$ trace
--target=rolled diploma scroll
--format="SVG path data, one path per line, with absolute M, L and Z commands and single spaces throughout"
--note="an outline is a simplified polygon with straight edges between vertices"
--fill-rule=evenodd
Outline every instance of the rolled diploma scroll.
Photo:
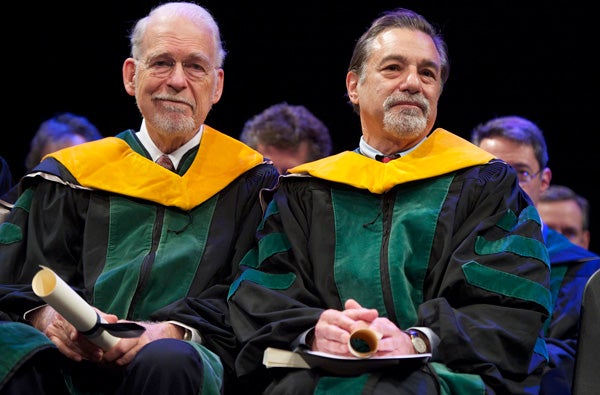
M 378 347 L 378 343 L 382 336 L 383 335 L 371 329 L 363 328 L 364 329 L 359 329 L 352 332 L 349 339 L 348 344 L 350 351 L 353 355 L 359 358 L 368 358 L 377 352 Z
M 94 328 L 98 321 L 105 322 L 94 309 L 54 272 L 50 269 L 41 265 L 42 269 L 33 277 L 32 286 L 34 293 L 41 298 L 58 312 L 80 332 L 87 332 Z M 102 328 L 98 327 L 93 333 L 85 335 L 89 340 L 103 349 L 107 350 L 114 346 L 120 339 L 112 335 Z

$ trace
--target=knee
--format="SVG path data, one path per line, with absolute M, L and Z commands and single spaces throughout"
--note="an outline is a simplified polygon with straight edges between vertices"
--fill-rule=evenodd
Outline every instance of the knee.
M 174 339 L 161 339 L 149 343 L 142 348 L 127 368 L 124 381 L 118 393 L 123 394 L 139 393 L 150 394 L 181 393 L 202 393 L 204 378 L 204 366 L 202 358 L 188 342 Z
M 200 357 L 193 347 L 188 343 L 180 340 L 172 339 L 160 339 L 151 342 L 144 346 L 138 353 L 132 362 L 132 364 L 147 371 L 157 369 L 159 369 L 164 372 L 172 369 L 181 370 L 185 367 L 192 367 L 195 371 L 202 370 L 203 365 Z

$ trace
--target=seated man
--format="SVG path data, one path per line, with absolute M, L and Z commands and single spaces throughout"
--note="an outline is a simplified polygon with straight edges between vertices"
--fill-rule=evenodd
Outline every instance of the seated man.
M 560 395 L 569 394 L 571 389 L 576 353 L 581 302 L 585 285 L 590 276 L 600 267 L 600 256 L 572 243 L 565 237 L 548 226 L 543 226 L 544 240 L 550 254 L 551 274 L 551 287 L 553 302 L 553 310 L 551 318 L 546 323 L 544 330 L 549 356 L 548 371 L 543 375 L 541 394 L 547 395 L 552 394 Z M 539 204 L 541 195 L 549 187 L 552 175 L 548 162 L 549 158 L 545 139 L 542 132 L 533 122 L 519 116 L 507 116 L 493 119 L 477 126 L 472 132 L 472 142 L 513 166 L 518 174 L 520 187 L 527 193 L 535 206 Z
M 282 177 L 257 233 L 258 246 L 242 260 L 241 273 L 229 290 L 230 319 L 242 347 L 235 364 L 238 375 L 260 393 L 271 394 L 537 394 L 546 359 L 544 340 L 539 335 L 550 311 L 549 264 L 537 211 L 518 184 L 515 170 L 482 149 L 443 129 L 434 129 L 438 101 L 449 72 L 447 46 L 433 26 L 420 15 L 404 8 L 384 13 L 357 41 L 346 78 L 347 95 L 359 115 L 362 133 L 358 148 L 296 167 Z M 400 366 L 346 376 L 317 369 L 266 369 L 261 362 L 266 347 L 293 349 L 297 346 L 350 358 L 350 333 L 365 327 L 381 335 L 375 357 L 433 354 L 430 361 L 405 370 Z
M 28 172 L 38 165 L 44 156 L 60 149 L 90 141 L 99 140 L 102 136 L 96 127 L 86 117 L 67 112 L 59 114 L 42 122 L 30 143 L 30 148 L 25 159 L 25 170 Z M 7 203 L 10 209 L 19 195 L 18 185 L 14 185 L 16 186 L 6 193 L 0 194 L 1 199 L 0 204 Z
M 537 208 L 545 224 L 557 231 L 566 237 L 572 242 L 584 248 L 589 249 L 591 235 L 589 227 L 589 203 L 587 199 L 576 193 L 568 186 L 552 184 L 540 196 Z
M 226 53 L 222 45 L 219 28 L 209 12 L 194 3 L 176 2 L 162 4 L 136 23 L 131 35 L 131 56 L 123 61 L 122 76 L 126 92 L 134 98 L 143 118 L 139 130 L 125 130 L 118 135 L 65 148 L 50 155 L 20 181 L 23 191 L 0 229 L 0 390 L 10 394 L 210 394 L 237 393 L 233 380 L 233 363 L 238 344 L 229 323 L 226 296 L 242 257 L 252 248 L 253 236 L 263 214 L 260 198 L 261 189 L 274 187 L 280 174 L 258 151 L 204 124 L 211 107 L 221 99 L 224 82 L 223 62 Z M 91 305 L 108 324 L 130 320 L 146 328 L 142 336 L 122 339 L 105 349 L 94 343 L 32 291 L 32 280 L 42 265 L 49 267 Z

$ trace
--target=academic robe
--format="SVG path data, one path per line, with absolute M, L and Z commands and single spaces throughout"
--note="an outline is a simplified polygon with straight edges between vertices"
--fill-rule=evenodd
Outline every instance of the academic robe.
M 282 177 L 257 233 L 258 246 L 242 260 L 241 274 L 231 286 L 228 298 L 232 323 L 242 347 L 235 364 L 239 376 L 251 383 L 263 382 L 267 394 L 397 394 L 404 393 L 481 394 L 537 394 L 547 356 L 544 341 L 540 335 L 551 308 L 548 253 L 542 237 L 539 215 L 528 197 L 520 190 L 515 172 L 510 166 L 461 138 L 439 128 L 411 153 L 385 164 L 353 152 L 346 152 L 290 169 L 291 175 Z M 266 370 L 261 362 L 265 347 L 292 349 L 299 338 L 315 325 L 321 313 L 328 308 L 342 310 L 345 300 L 353 298 L 366 308 L 373 308 L 403 329 L 413 326 L 429 327 L 441 338 L 432 360 L 412 372 L 394 369 L 341 377 L 315 370 L 278 368 Z
M 223 372 L 223 365 L 231 371 L 236 350 L 236 341 L 229 324 L 225 297 L 240 260 L 252 245 L 254 232 L 264 212 L 259 199 L 261 188 L 272 187 L 277 181 L 278 171 L 257 152 L 236 140 L 205 125 L 199 147 L 184 155 L 177 174 L 153 163 L 131 129 L 116 136 L 64 149 L 49 156 L 22 181 L 22 193 L 6 221 L 0 225 L 0 318 L 4 321 L 0 326 L 0 384 L 9 379 L 14 369 L 35 351 L 54 346 L 45 335 L 24 323 L 23 316 L 26 311 L 45 303 L 32 292 L 31 281 L 41 265 L 51 268 L 93 306 L 126 320 L 177 321 L 197 329 L 203 338 L 202 345 L 193 343 L 199 352 L 205 354 L 206 371 Z
M 544 328 L 549 357 L 547 370 L 542 379 L 541 395 L 563 395 L 572 393 L 573 376 L 579 333 L 579 323 L 584 289 L 587 282 L 594 272 L 600 269 L 600 257 L 594 253 L 574 244 L 561 234 L 548 226 L 544 226 L 544 237 L 549 253 L 551 265 L 551 290 L 554 308 L 551 316 Z

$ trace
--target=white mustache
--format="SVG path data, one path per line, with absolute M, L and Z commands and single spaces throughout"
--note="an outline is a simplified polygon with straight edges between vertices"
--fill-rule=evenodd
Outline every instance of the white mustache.
M 384 110 L 389 110 L 394 106 L 400 104 L 412 104 L 418 106 L 426 115 L 429 111 L 429 103 L 420 95 L 416 96 L 396 95 L 394 96 L 389 96 L 384 102 Z
M 175 97 L 167 95 L 158 95 L 153 97 L 154 100 L 169 101 L 185 104 L 193 108 L 193 103 L 191 103 L 179 97 Z

